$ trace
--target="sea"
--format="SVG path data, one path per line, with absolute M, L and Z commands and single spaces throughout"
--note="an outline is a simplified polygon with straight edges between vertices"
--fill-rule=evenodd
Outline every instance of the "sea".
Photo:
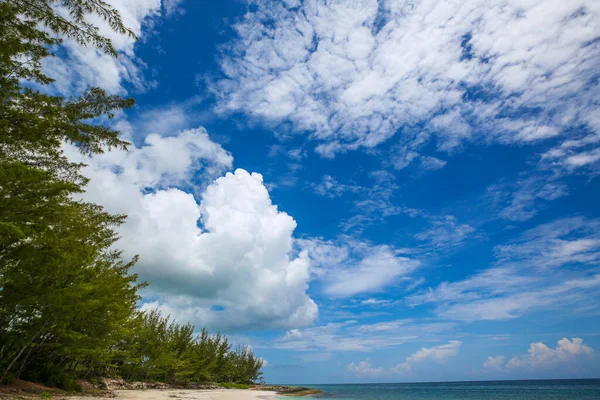
M 319 385 L 301 385 L 321 390 L 324 394 L 317 396 L 324 399 L 341 400 L 560 400 L 600 400 L 600 379 L 583 379 L 581 380 L 538 380 L 470 382 L 420 383 L 374 384 L 341 384 Z

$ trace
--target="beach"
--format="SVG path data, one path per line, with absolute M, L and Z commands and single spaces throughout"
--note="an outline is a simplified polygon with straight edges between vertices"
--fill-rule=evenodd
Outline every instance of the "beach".
M 171 400 L 175 399 L 188 400 L 233 400 L 276 399 L 276 393 L 272 391 L 246 390 L 240 389 L 203 390 L 169 389 L 167 390 L 155 389 L 148 389 L 144 390 L 122 390 L 114 391 L 117 399 L 130 400 Z M 90 399 L 90 397 L 69 397 L 69 400 L 83 400 Z

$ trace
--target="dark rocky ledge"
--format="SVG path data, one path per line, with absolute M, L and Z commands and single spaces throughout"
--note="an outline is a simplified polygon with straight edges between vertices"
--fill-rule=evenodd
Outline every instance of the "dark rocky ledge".
M 322 394 L 322 391 L 315 389 L 303 387 L 291 386 L 269 385 L 256 385 L 251 388 L 255 390 L 275 391 L 278 395 L 287 396 L 299 397 L 304 396 L 308 396 Z

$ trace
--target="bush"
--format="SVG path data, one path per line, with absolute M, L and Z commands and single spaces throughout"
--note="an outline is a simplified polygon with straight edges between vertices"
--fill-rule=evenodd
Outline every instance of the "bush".
M 231 383 L 225 382 L 220 385 L 228 389 L 236 388 L 234 389 L 249 389 L 249 385 L 240 383 Z
M 83 387 L 79 384 L 74 377 L 64 372 L 57 372 L 49 377 L 46 384 L 51 387 L 55 387 L 71 392 L 81 392 Z

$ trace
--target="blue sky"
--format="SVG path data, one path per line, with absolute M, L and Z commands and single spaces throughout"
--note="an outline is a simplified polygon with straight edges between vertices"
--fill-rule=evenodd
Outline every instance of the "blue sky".
M 120 57 L 115 60 L 70 42 L 45 67 L 58 78 L 51 90 L 64 95 L 95 84 L 113 93 L 136 97 L 137 106 L 112 121 L 133 144 L 129 153 L 113 152 L 85 160 L 91 181 L 85 198 L 102 204 L 111 212 L 129 214 L 118 245 L 128 256 L 141 255 L 135 271 L 152 285 L 144 292 L 143 308 L 157 307 L 181 321 L 224 332 L 237 342 L 248 343 L 267 361 L 264 373 L 268 382 L 294 383 L 384 382 L 600 376 L 600 211 L 598 207 L 600 160 L 600 9 L 596 1 L 504 0 L 462 2 L 366 0 L 352 2 L 305 0 L 269 1 L 113 0 L 127 24 L 139 34 L 139 42 L 113 35 Z M 81 156 L 68 145 L 64 151 L 75 160 Z

